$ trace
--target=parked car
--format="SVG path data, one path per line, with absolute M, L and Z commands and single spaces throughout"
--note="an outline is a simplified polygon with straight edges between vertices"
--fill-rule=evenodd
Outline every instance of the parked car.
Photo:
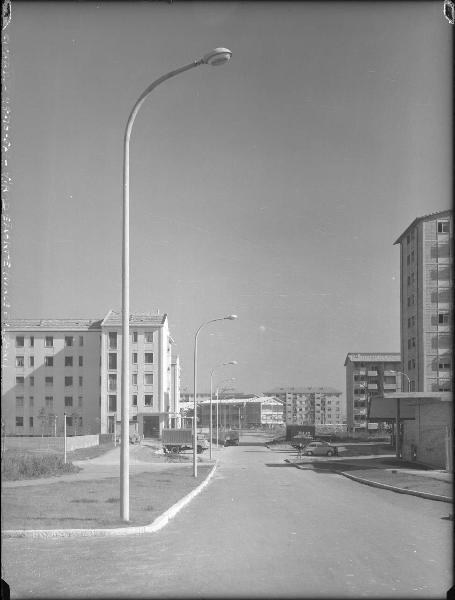
M 308 444 L 304 449 L 304 454 L 308 456 L 313 456 L 311 455 L 320 456 L 334 456 L 338 455 L 338 448 L 335 446 L 333 446 L 327 442 L 319 441 L 313 441 Z
M 230 431 L 226 433 L 224 441 L 224 446 L 232 446 L 230 445 L 238 446 L 239 444 L 239 433 L 236 431 Z

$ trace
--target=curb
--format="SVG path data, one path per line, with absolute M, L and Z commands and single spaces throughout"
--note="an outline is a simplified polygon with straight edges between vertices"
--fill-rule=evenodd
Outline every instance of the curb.
M 340 471 L 333 471 L 336 473 L 357 482 L 374 487 L 380 488 L 399 493 L 417 496 L 427 499 L 432 500 L 445 502 L 452 503 L 453 499 L 449 497 L 441 495 L 433 494 L 427 492 L 423 492 L 414 490 L 410 490 L 405 488 L 401 488 L 365 479 Z
M 103 529 L 69 529 L 29 530 L 4 530 L 2 533 L 3 538 L 38 538 L 43 539 L 47 538 L 68 537 L 100 537 L 134 535 L 148 533 L 154 533 L 162 528 L 183 508 L 208 485 L 217 468 L 217 464 L 215 464 L 203 482 L 159 516 L 150 525 L 140 526 Z
M 453 503 L 453 498 L 441 495 L 433 494 L 427 492 L 423 492 L 401 488 L 382 483 L 376 482 L 355 476 L 339 470 L 331 470 L 332 473 L 336 473 L 359 483 L 399 493 L 417 496 L 420 497 L 431 500 Z M 295 467 L 301 470 L 306 470 L 305 468 L 300 466 L 301 465 L 294 464 Z

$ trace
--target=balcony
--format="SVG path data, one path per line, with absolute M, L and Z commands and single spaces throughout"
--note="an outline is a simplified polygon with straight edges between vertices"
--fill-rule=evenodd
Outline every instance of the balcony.
M 397 384 L 395 383 L 384 383 L 384 390 L 391 390 L 396 391 L 397 387 Z
M 376 370 L 372 370 L 370 371 L 369 369 L 368 374 L 368 376 L 371 377 L 377 377 L 378 373 Z
M 378 389 L 378 385 L 373 383 L 369 383 L 368 386 L 368 390 L 376 390 Z

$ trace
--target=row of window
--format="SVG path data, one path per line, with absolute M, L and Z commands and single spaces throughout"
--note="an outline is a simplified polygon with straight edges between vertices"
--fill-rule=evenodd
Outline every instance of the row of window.
M 117 412 L 117 395 L 108 395 L 108 412 Z M 144 394 L 143 399 L 144 397 L 144 406 L 153 407 L 153 394 Z M 138 406 L 137 399 L 137 395 L 132 395 L 132 406 Z
M 109 349 L 117 349 L 117 344 L 118 336 L 117 332 L 109 332 L 108 336 L 109 344 Z M 144 341 L 147 345 L 153 343 L 153 331 L 145 331 L 144 334 Z M 133 344 L 138 342 L 138 331 L 133 331 L 131 335 L 132 340 Z
M 44 357 L 44 367 L 54 367 L 54 356 L 49 355 Z M 64 367 L 74 367 L 74 356 L 64 356 Z M 16 367 L 25 367 L 25 357 L 22 355 L 16 355 Z M 29 367 L 34 367 L 35 363 L 34 356 L 28 356 L 28 363 Z M 78 356 L 78 366 L 83 368 L 83 356 Z
M 65 387 L 72 387 L 74 379 L 72 376 L 64 376 L 64 383 Z M 15 380 L 16 386 L 24 386 L 25 382 L 25 376 L 16 376 Z M 45 386 L 54 386 L 54 376 L 45 376 Z M 30 387 L 33 387 L 35 383 L 35 377 L 31 375 L 28 379 Z M 83 377 L 79 375 L 78 380 L 79 387 L 83 387 Z
M 16 416 L 16 427 L 24 427 L 24 416 Z M 66 423 L 67 427 L 73 427 L 73 416 L 66 416 Z M 78 424 L 79 428 L 83 426 L 83 420 L 80 416 L 75 420 L 74 425 Z M 29 417 L 29 427 L 30 429 L 34 428 L 34 417 Z M 38 418 L 40 421 L 39 426 L 44 428 L 44 424 L 43 420 Z M 48 423 L 50 425 L 54 423 Z
M 109 352 L 108 357 L 108 370 L 117 370 L 117 353 Z M 154 356 L 153 352 L 144 352 L 144 364 L 153 364 L 154 360 Z M 138 353 L 133 351 L 132 356 L 132 364 L 138 364 Z
M 108 391 L 117 391 L 117 374 L 110 373 L 108 376 Z M 153 385 L 154 380 L 153 379 L 153 373 L 144 373 L 143 383 L 148 386 Z M 138 373 L 133 373 L 132 376 L 132 385 L 137 387 L 138 383 Z
M 50 335 L 44 337 L 44 347 L 50 348 L 54 348 L 54 336 Z M 73 347 L 75 344 L 75 336 L 64 336 L 64 343 L 65 347 Z M 16 347 L 25 347 L 25 336 L 16 336 L 15 341 Z M 35 347 L 35 337 L 33 336 L 28 337 L 29 343 L 29 347 Z M 84 347 L 84 336 L 78 336 L 78 341 L 79 347 Z
M 54 396 L 45 396 L 45 405 L 46 409 L 53 410 L 54 406 Z M 25 401 L 24 396 L 16 396 L 16 408 L 24 408 Z M 64 403 L 65 407 L 73 407 L 73 396 L 64 396 Z M 32 408 L 34 407 L 34 397 L 29 395 L 29 407 Z M 78 407 L 81 408 L 83 407 L 83 396 L 78 396 Z

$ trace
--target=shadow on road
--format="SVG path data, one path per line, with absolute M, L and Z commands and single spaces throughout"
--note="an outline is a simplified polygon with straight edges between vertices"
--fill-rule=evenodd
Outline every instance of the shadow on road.
M 265 463 L 265 466 L 270 467 L 294 467 L 294 464 L 292 463 Z

